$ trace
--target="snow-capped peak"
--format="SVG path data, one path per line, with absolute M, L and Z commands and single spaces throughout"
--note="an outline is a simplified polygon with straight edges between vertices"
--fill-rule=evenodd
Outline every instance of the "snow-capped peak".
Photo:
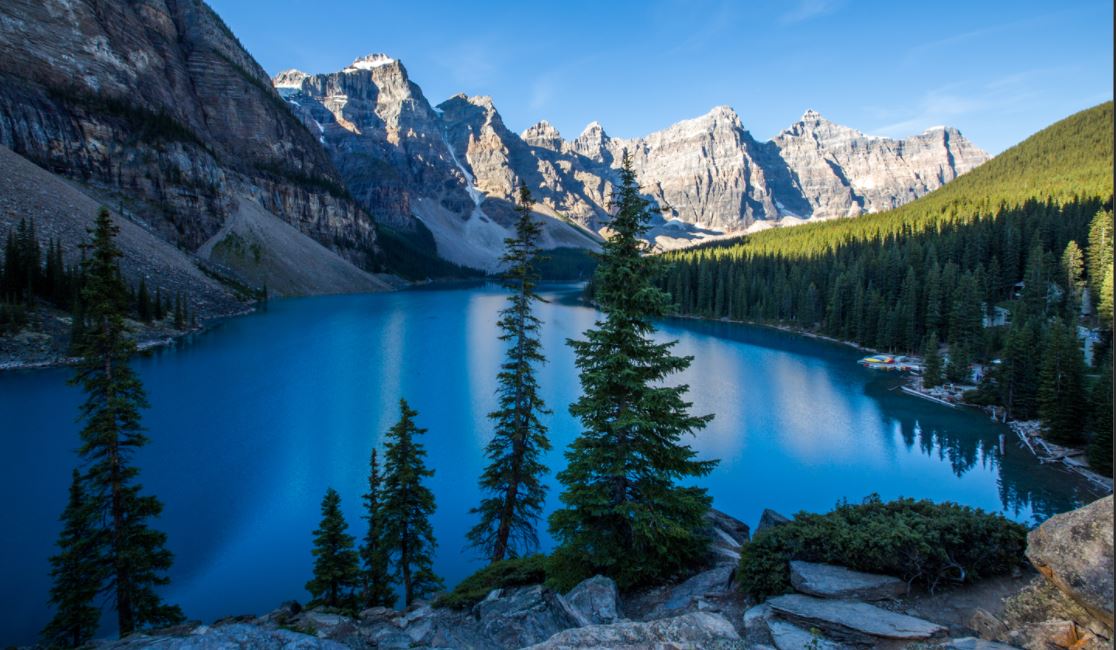
M 281 72 L 274 77 L 272 81 L 274 87 L 279 88 L 301 88 L 302 83 L 309 75 L 302 71 L 293 68 Z
M 371 54 L 357 58 L 351 65 L 344 69 L 345 72 L 350 72 L 358 70 L 369 70 L 393 63 L 396 60 L 382 53 L 373 53 Z

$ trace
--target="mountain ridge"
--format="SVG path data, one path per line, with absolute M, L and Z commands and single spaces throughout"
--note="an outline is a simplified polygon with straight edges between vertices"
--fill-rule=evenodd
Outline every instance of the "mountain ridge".
M 306 125 L 320 130 L 327 150 L 353 193 L 377 219 L 407 229 L 416 219 L 434 232 L 440 254 L 459 264 L 491 268 L 496 251 L 467 251 L 460 238 L 465 231 L 473 232 L 473 247 L 501 239 L 512 217 L 510 206 L 521 181 L 532 190 L 540 220 L 570 223 L 595 242 L 606 231 L 616 168 L 625 150 L 632 156 L 637 175 L 657 215 L 648 238 L 660 249 L 670 249 L 770 226 L 850 216 L 896 207 L 943 185 L 989 158 L 954 128 L 935 129 L 901 140 L 872 136 L 831 122 L 812 109 L 769 141 L 755 139 L 734 109 L 725 105 L 638 138 L 614 138 L 595 120 L 569 140 L 544 118 L 516 134 L 504 122 L 492 97 L 459 93 L 433 106 L 399 60 L 383 54 L 362 56 L 340 71 L 316 74 L 286 69 L 271 80 Z M 376 101 L 361 105 L 352 98 L 372 98 Z M 476 209 L 489 220 L 472 221 Z M 374 60 L 376 65 L 360 65 L 361 60 Z

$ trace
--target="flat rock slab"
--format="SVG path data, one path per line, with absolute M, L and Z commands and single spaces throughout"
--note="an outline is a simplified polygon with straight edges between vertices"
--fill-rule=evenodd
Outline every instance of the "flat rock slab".
M 531 647 L 530 650 L 568 650 L 598 648 L 608 648 L 614 650 L 641 650 L 650 648 L 708 650 L 730 650 L 743 649 L 745 645 L 730 622 L 722 615 L 710 612 L 694 612 L 680 616 L 646 622 L 623 621 L 608 625 L 594 625 L 564 630 L 557 633 L 544 642 Z
M 779 620 L 768 620 L 767 625 L 772 640 L 777 650 L 800 650 L 808 648 L 815 650 L 849 650 L 850 646 L 827 639 L 788 622 Z
M 823 599 L 799 594 L 791 594 L 768 599 L 767 604 L 779 614 L 807 627 L 817 627 L 823 630 L 833 632 L 836 637 L 853 639 L 867 637 L 906 640 L 922 640 L 945 634 L 946 628 L 922 619 L 893 612 L 860 601 Z
M 907 586 L 905 582 L 895 577 L 854 571 L 840 566 L 800 561 L 790 561 L 790 577 L 793 587 L 799 592 L 825 598 L 868 600 L 881 600 L 897 597 L 907 592 Z
M 967 637 L 958 639 L 952 639 L 938 645 L 932 646 L 938 650 L 1016 650 L 1016 647 L 1003 643 L 981 639 L 973 637 Z

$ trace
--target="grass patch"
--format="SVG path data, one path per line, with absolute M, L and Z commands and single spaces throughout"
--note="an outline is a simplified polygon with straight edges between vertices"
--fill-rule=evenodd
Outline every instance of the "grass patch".
M 451 591 L 438 597 L 433 606 L 460 609 L 469 608 L 486 597 L 493 589 L 533 585 L 546 582 L 548 560 L 547 556 L 540 554 L 506 560 L 494 563 L 478 571 L 461 582 Z

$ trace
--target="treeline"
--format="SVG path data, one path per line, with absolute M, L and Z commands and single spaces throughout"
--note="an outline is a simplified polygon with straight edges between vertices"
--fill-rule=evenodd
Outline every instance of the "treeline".
M 943 224 L 934 231 L 915 232 L 913 228 L 896 234 L 848 242 L 836 249 L 805 258 L 750 253 L 746 247 L 716 246 L 665 254 L 669 265 L 657 284 L 671 294 L 681 314 L 792 324 L 869 347 L 898 352 L 921 351 L 926 336 L 932 333 L 981 357 L 1000 349 L 999 330 L 985 331 L 985 320 L 999 318 L 996 306 L 1009 310 L 1013 321 L 1056 315 L 1075 318 L 1087 279 L 1093 302 L 1099 296 L 1101 321 L 1111 325 L 1112 280 L 1105 280 L 1105 247 L 1111 250 L 1111 214 L 1098 199 L 1058 205 L 1033 201 L 969 223 Z M 1085 242 L 1094 254 L 1082 252 Z
M 48 237 L 45 244 L 40 238 L 33 220 L 21 219 L 19 223 L 8 231 L 0 260 L 0 334 L 15 332 L 27 324 L 29 313 L 39 301 L 73 315 L 71 343 L 76 344 L 86 324 L 83 290 L 86 283 L 84 250 L 82 259 L 67 263 L 60 241 Z M 143 277 L 136 286 L 127 288 L 125 316 L 146 324 L 167 321 L 176 329 L 183 330 L 196 324 L 196 314 L 192 313 L 187 295 L 181 292 L 165 292 L 158 285 L 152 292 Z
M 984 366 L 977 389 L 967 397 L 977 403 L 1003 406 L 1010 418 L 1042 420 L 1047 434 L 1055 441 L 1076 446 L 1090 441 L 1090 456 L 1096 468 L 1111 474 L 1111 383 L 1108 378 L 1113 307 L 1113 214 L 1109 206 L 1097 199 L 1060 204 L 1032 202 L 972 221 L 941 224 L 934 231 L 909 231 L 851 242 L 805 259 L 752 253 L 746 248 L 722 246 L 668 254 L 669 265 L 657 283 L 674 297 L 679 314 L 788 325 L 880 350 L 925 355 L 924 383 L 931 387 L 946 382 L 973 384 L 972 364 Z M 1093 351 L 1100 377 L 1090 385 L 1078 334 L 1078 326 L 1099 329 Z
M 1071 446 L 1089 442 L 1092 465 L 1111 474 L 1111 335 L 1113 311 L 1112 102 L 1065 119 L 928 196 L 886 213 L 773 231 L 663 255 L 669 264 L 656 283 L 674 297 L 677 313 L 785 325 L 895 353 L 922 353 L 925 358 L 924 384 L 980 382 L 968 398 L 978 403 L 1002 406 L 1011 418 L 1041 419 L 1047 436 Z M 1093 361 L 1100 373 L 1084 366 L 1078 327 L 1093 331 Z M 980 364 L 984 371 L 973 375 L 973 364 Z

